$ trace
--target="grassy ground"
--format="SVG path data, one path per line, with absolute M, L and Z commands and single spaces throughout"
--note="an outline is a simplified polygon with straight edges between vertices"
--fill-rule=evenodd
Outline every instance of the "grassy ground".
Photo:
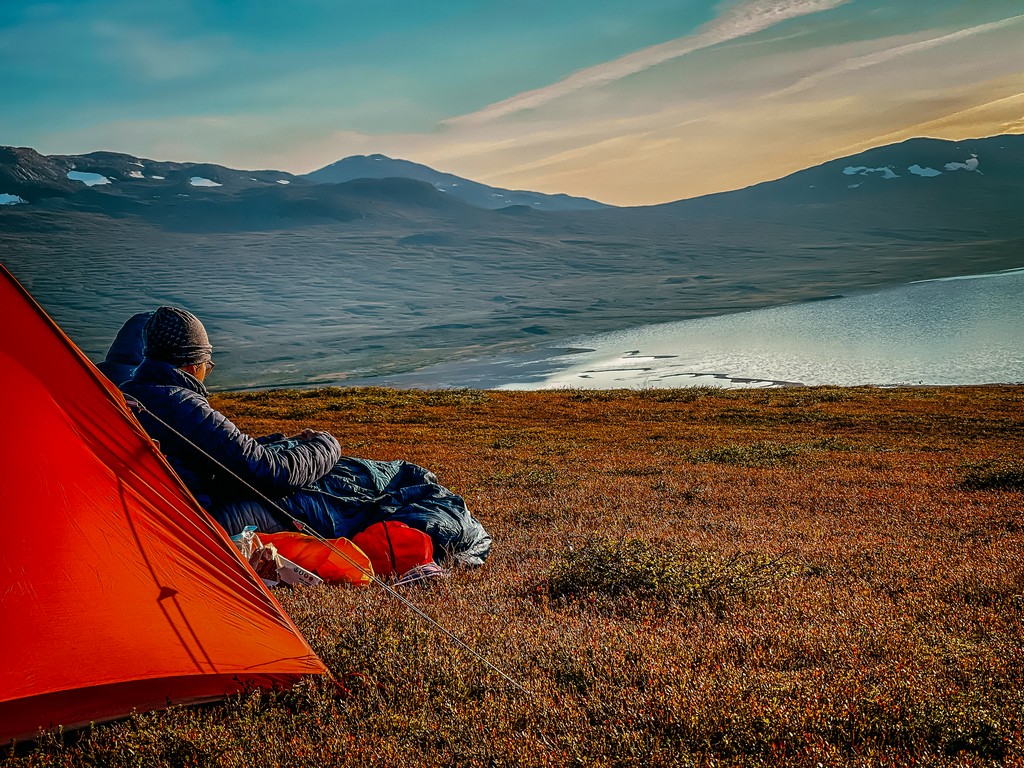
M 531 691 L 519 693 L 377 589 L 319 588 L 276 593 L 338 681 L 310 681 L 284 693 L 253 692 L 219 705 L 150 714 L 10 751 L 11 766 L 292 765 L 410 766 L 985 765 L 1024 764 L 1024 416 L 1021 386 L 940 389 L 657 390 L 634 392 L 408 392 L 362 389 L 220 395 L 214 402 L 249 432 L 295 431 L 300 425 L 332 430 L 350 455 L 409 459 L 433 468 L 443 483 L 464 495 L 496 540 L 488 565 L 407 593 L 411 599 Z

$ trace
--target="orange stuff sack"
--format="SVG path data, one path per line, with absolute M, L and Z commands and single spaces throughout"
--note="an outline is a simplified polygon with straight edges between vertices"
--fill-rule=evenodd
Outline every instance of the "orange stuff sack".
M 314 573 L 328 583 L 345 583 L 357 586 L 366 586 L 370 584 L 375 570 L 370 558 L 351 540 L 343 538 L 321 540 L 299 532 L 261 533 L 257 534 L 262 544 L 273 544 L 281 556 Z
M 433 562 L 433 546 L 430 536 L 399 521 L 387 521 L 375 523 L 362 532 L 354 536 L 353 540 L 360 549 L 367 554 L 372 564 L 376 575 L 386 578 L 403 575 L 415 567 Z

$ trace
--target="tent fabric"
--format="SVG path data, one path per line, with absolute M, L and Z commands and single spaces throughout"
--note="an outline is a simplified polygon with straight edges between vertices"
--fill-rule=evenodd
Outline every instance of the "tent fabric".
M 252 686 L 279 687 L 327 670 L 286 614 L 234 547 L 226 533 L 200 508 L 125 405 L 124 399 L 0 264 L 0 389 L 5 433 L 0 453 L 0 609 L 4 631 L 0 635 L 0 745 L 61 725 L 69 727 L 123 717 L 131 712 L 214 699 Z

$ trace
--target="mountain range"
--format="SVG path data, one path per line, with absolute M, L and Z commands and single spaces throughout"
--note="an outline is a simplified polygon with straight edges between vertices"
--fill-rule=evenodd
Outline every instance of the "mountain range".
M 246 171 L 209 164 L 159 162 L 112 152 L 46 156 L 27 148 L 0 148 L 0 251 L 3 261 L 90 355 L 100 357 L 123 318 L 157 303 L 182 303 L 209 319 L 227 349 L 217 373 L 223 386 L 311 383 L 406 369 L 438 360 L 561 340 L 576 335 L 865 291 L 908 281 L 1024 267 L 1024 135 L 1007 135 L 956 142 L 920 139 L 879 147 L 741 190 L 653 206 L 621 208 L 579 198 L 495 189 L 411 163 L 378 156 L 348 158 L 302 177 L 274 170 Z
M 29 148 L 0 147 L 0 186 L 5 204 L 16 204 L 17 200 L 42 204 L 55 199 L 76 198 L 76 193 L 88 188 L 126 200 L 149 203 L 191 197 L 197 189 L 220 190 L 212 199 L 223 202 L 226 194 L 238 194 L 242 203 L 279 198 L 288 206 L 288 201 L 309 200 L 313 209 L 308 215 L 323 213 L 329 218 L 347 218 L 345 213 L 327 214 L 322 206 L 314 202 L 327 192 L 323 187 L 351 181 L 401 179 L 423 182 L 454 199 L 485 209 L 497 209 L 517 205 L 548 211 L 602 209 L 610 206 L 586 198 L 498 188 L 434 170 L 424 165 L 377 155 L 349 157 L 301 177 L 280 171 L 241 171 L 213 164 L 155 161 L 113 152 L 44 156 Z M 363 195 L 376 189 L 387 197 L 387 187 L 363 182 Z M 273 185 L 301 188 L 302 192 L 286 192 Z M 407 194 L 415 196 L 411 186 L 406 185 Z M 103 200 L 93 195 L 86 195 L 90 200 Z M 107 198 L 111 206 L 117 205 L 113 198 Z

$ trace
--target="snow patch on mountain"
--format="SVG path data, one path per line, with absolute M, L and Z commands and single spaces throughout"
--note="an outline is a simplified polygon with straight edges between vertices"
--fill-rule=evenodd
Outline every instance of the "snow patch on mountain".
M 0 195 L 0 205 L 14 205 L 27 203 L 27 201 L 17 195 L 13 195 L 4 193 Z
M 888 179 L 900 178 L 890 167 L 869 168 L 865 166 L 848 166 L 843 169 L 844 175 L 860 175 L 864 176 L 875 173 L 881 173 L 883 178 Z
M 194 187 L 219 187 L 223 185 L 207 178 L 197 176 L 193 176 L 189 180 L 190 185 Z
M 103 175 L 95 173 L 83 172 L 73 170 L 67 172 L 67 178 L 71 180 L 82 182 L 88 186 L 92 186 L 110 184 L 111 180 Z

